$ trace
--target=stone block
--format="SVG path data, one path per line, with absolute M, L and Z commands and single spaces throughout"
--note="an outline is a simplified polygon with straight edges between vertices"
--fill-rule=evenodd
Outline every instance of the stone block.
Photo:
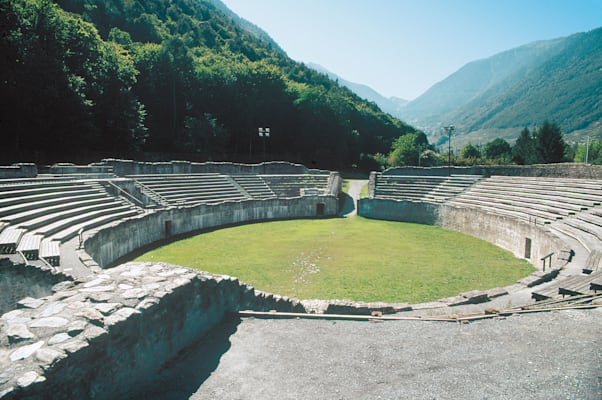
M 58 328 L 64 326 L 69 323 L 68 319 L 61 317 L 44 317 L 46 318 L 41 318 L 33 320 L 29 325 L 32 328 Z
M 10 343 L 17 343 L 25 341 L 30 341 L 35 339 L 35 335 L 31 332 L 29 330 L 26 324 L 19 323 L 17 324 L 10 324 L 6 331 L 7 336 Z
M 11 353 L 9 357 L 12 362 L 28 358 L 44 345 L 44 341 L 39 341 L 29 345 L 23 346 Z
M 38 299 L 30 297 L 26 297 L 21 300 L 17 303 L 20 307 L 26 308 L 35 309 L 41 306 L 45 301 L 41 299 Z
M 29 371 L 17 379 L 17 386 L 22 388 L 26 388 L 34 383 L 43 382 L 47 379 L 44 377 L 39 375 L 37 372 L 33 371 Z

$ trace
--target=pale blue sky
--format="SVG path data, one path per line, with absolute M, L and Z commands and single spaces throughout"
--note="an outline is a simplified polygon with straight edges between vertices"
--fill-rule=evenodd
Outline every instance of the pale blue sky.
M 420 95 L 431 86 L 454 72 L 468 62 L 488 57 L 502 51 L 538 40 L 551 39 L 602 27 L 602 0 L 221 0 L 234 12 L 262 28 L 296 61 L 318 63 L 347 80 L 368 85 L 384 95 L 412 99 Z

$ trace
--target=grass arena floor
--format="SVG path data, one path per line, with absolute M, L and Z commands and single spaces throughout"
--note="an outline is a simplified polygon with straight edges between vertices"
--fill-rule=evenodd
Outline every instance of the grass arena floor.
M 139 256 L 135 261 L 159 261 L 186 266 L 214 273 L 235 276 L 261 290 L 303 299 L 349 299 L 357 301 L 374 301 L 419 303 L 456 295 L 474 289 L 481 290 L 509 285 L 534 271 L 530 264 L 487 242 L 459 233 L 432 226 L 375 220 L 354 217 L 313 220 L 278 221 L 245 225 L 212 231 L 165 245 Z

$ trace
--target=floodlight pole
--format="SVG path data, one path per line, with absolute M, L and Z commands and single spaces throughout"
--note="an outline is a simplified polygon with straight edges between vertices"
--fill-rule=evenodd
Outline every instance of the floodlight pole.
M 258 129 L 258 136 L 263 139 L 263 160 L 266 161 L 266 142 L 267 140 L 270 136 L 270 128 L 268 127 L 264 128 L 260 127 Z
M 587 166 L 588 162 L 589 150 L 590 141 L 590 138 L 591 137 L 587 136 L 586 149 L 585 163 Z
M 450 126 L 444 126 L 443 128 L 444 130 L 448 136 L 448 176 L 451 176 L 451 138 L 452 134 L 455 129 L 456 128 L 452 125 L 448 125 Z

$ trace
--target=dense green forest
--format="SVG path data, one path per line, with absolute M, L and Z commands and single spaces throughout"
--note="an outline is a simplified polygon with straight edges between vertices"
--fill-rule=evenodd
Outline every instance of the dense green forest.
M 375 104 L 363 100 L 326 76 L 292 60 L 263 32 L 249 23 L 243 24 L 216 0 L 82 0 L 0 0 L 0 71 L 1 77 L 0 128 L 3 133 L 2 162 L 22 161 L 45 162 L 64 161 L 85 162 L 108 156 L 137 158 L 178 157 L 196 160 L 260 161 L 263 157 L 301 162 L 307 165 L 330 168 L 373 167 L 371 154 L 387 152 L 396 138 L 416 130 L 380 110 Z M 259 127 L 270 127 L 270 138 L 257 136 Z

